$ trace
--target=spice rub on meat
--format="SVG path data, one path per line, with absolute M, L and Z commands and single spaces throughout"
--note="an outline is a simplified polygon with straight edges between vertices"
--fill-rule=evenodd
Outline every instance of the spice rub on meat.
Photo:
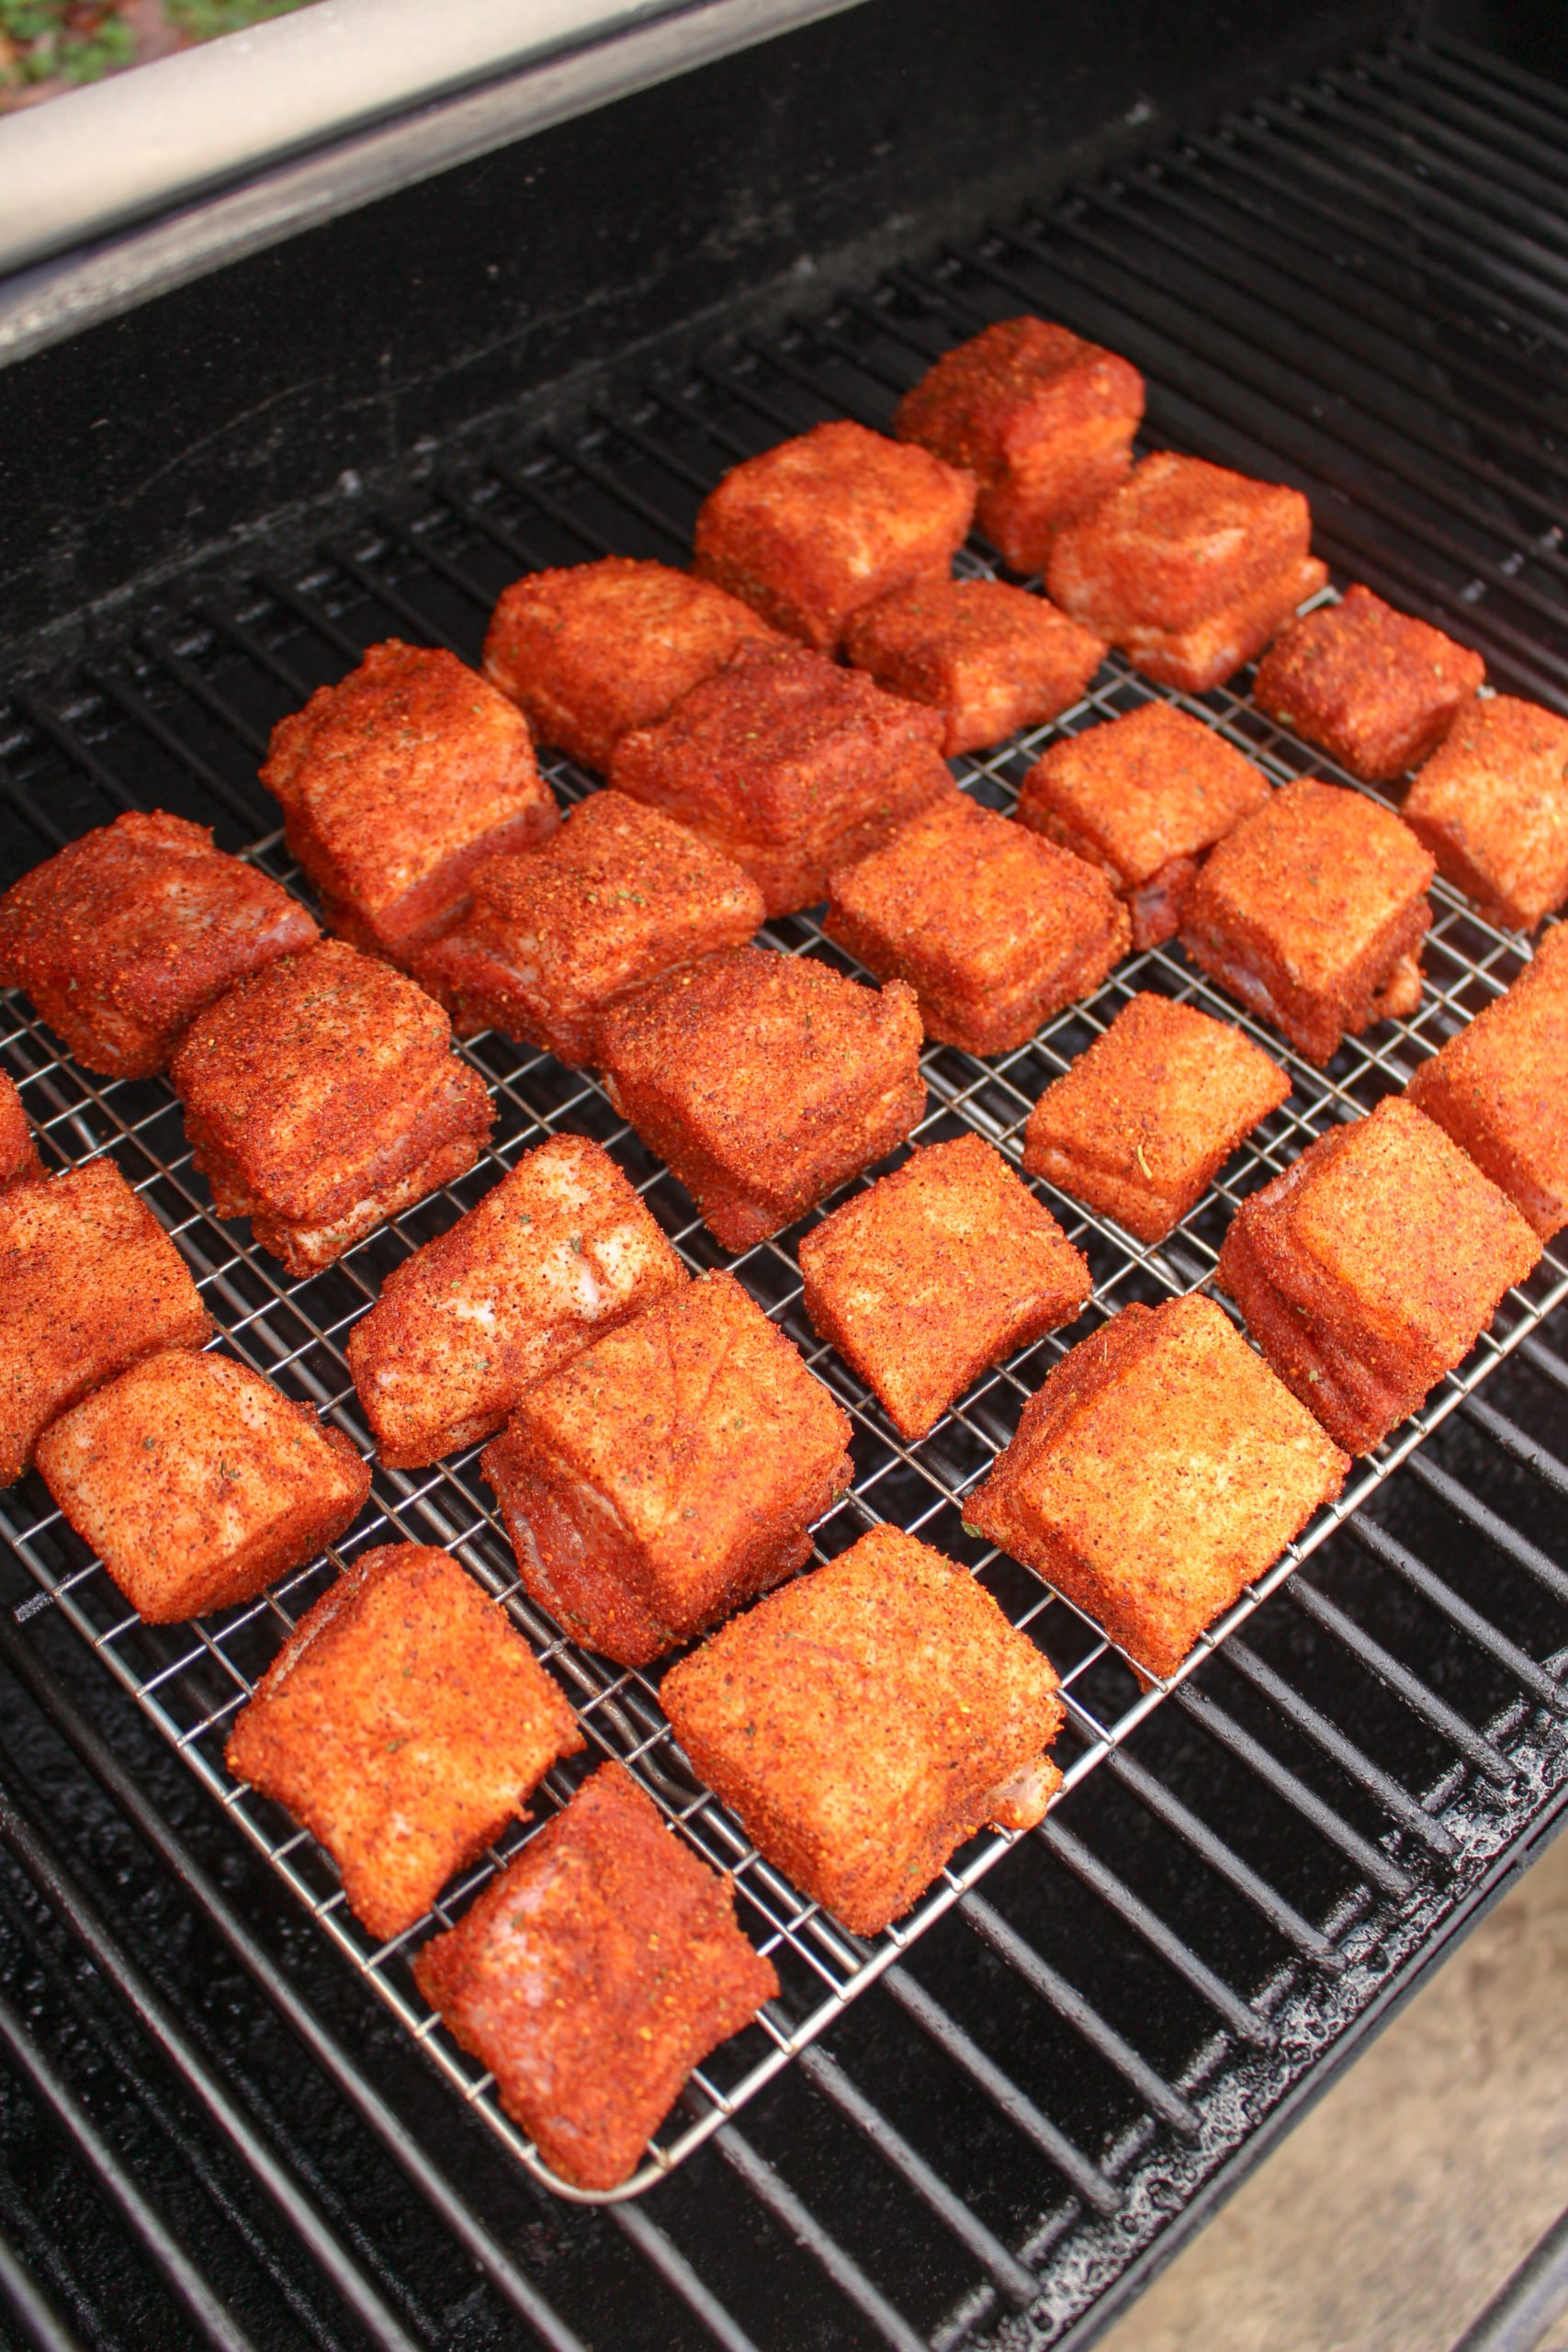
M 113 1164 L 103 1159 L 41 1182 L 17 1184 L 0 1196 L 0 1488 L 15 1482 L 31 1464 L 37 1441 L 51 1420 L 140 1359 L 163 1350 L 202 1348 L 213 1327 L 188 1271 L 169 1236 Z
M 924 1113 L 926 1091 L 919 1068 L 920 1023 L 913 992 L 897 980 L 880 990 L 863 986 L 815 960 L 750 946 L 729 949 L 667 977 L 608 1011 L 601 1031 L 600 1056 L 612 1102 L 693 1194 L 710 1230 L 728 1250 L 743 1250 L 788 1226 L 839 1185 L 897 1148 Z
M 211 829 L 164 812 L 130 812 L 81 837 L 21 877 L 0 899 L 0 981 L 24 989 L 39 1013 L 87 1069 L 114 1078 L 146 1078 L 164 1069 L 193 1018 L 231 986 L 286 953 L 301 950 L 320 935 L 311 915 L 267 875 L 215 847 Z
M 38 1442 L 37 1466 L 67 1521 L 99 1556 L 109 1576 L 145 1623 L 176 1623 L 254 1599 L 271 1582 L 310 1559 L 347 1530 L 370 1493 L 370 1470 L 347 1438 L 244 1365 L 217 1354 L 174 1351 L 146 1358 L 57 1419 Z
M 826 654 L 839 650 L 850 617 L 863 606 L 918 579 L 944 577 L 974 516 L 974 476 L 918 447 L 883 436 L 848 420 L 827 422 L 733 467 L 703 503 L 694 527 L 694 570 L 750 605 L 773 626 Z
M 36 1148 L 19 1091 L 9 1077 L 0 1072 L 0 1193 L 16 1183 L 42 1178 L 44 1168 Z
M 1402 813 L 1436 858 L 1444 877 L 1474 900 L 1483 915 L 1500 925 L 1529 932 L 1568 901 L 1568 719 L 1529 702 L 1501 695 L 1465 704 L 1440 746 L 1419 770 L 1404 798 Z
M 674 818 L 744 868 L 761 888 L 769 915 L 795 911 L 822 899 L 829 869 L 874 847 L 907 816 L 958 790 L 940 752 L 945 725 L 938 712 L 878 688 L 869 678 L 797 646 L 746 655 L 683 696 L 660 723 L 623 736 L 611 758 L 610 779 L 616 789 Z
M 402 1934 L 423 1917 L 451 1876 L 475 1860 L 514 1818 L 526 1818 L 525 1800 L 554 1760 L 583 1747 L 571 1708 L 499 1605 L 445 1551 L 412 1544 L 389 1544 L 364 1553 L 307 1612 L 235 1720 L 225 1752 L 230 1771 L 288 1809 L 328 1850 L 340 1870 L 346 1902 L 369 1934 L 382 1940 Z
M 938 580 L 919 582 L 864 607 L 851 620 L 844 641 L 847 659 L 888 691 L 942 711 L 947 728 L 942 748 L 948 757 L 998 743 L 1020 729 L 1044 724 L 1078 701 L 1105 655 L 1105 642 L 1041 597 L 991 580 Z
M 1198 1638 L 1280 1554 L 1320 1506 L 1338 1494 L 1350 1464 L 1212 1301 L 1192 1294 L 1154 1309 L 1133 1303 L 1068 1353 L 1025 1408 L 1016 1436 L 986 1481 L 965 1502 L 966 1519 L 1096 1621 L 1144 1674 L 1173 1674 Z
M 448 1018 L 430 996 L 389 966 L 332 939 L 276 964 L 236 989 L 195 1023 L 169 1073 L 183 1105 L 196 1167 L 209 1181 L 220 1217 L 251 1217 L 256 1240 L 298 1275 L 333 1261 L 382 1221 L 471 1165 L 493 1122 L 483 1081 L 453 1055 Z
M 1252 694 L 1258 707 L 1326 752 L 1345 769 L 1366 782 L 1385 781 L 1401 775 L 1431 753 L 1485 678 L 1483 659 L 1428 625 L 1389 605 L 1366 586 L 1356 583 L 1337 605 L 1325 606 L 1295 621 L 1273 644 L 1258 665 Z
M 563 826 L 541 849 L 489 862 L 474 875 L 472 905 L 456 925 L 416 959 L 417 977 L 449 1006 L 460 1034 L 486 1027 L 554 1052 L 570 1066 L 592 1061 L 601 1013 L 611 1001 L 666 971 L 749 939 L 765 919 L 762 894 L 742 867 L 687 828 L 614 790 L 604 789 L 570 811 Z
M 1359 1035 L 1376 1020 L 1414 1013 L 1422 995 L 1420 948 L 1432 918 L 1427 893 L 1435 873 L 1434 860 L 1408 826 L 1360 793 L 1303 777 L 1276 791 L 1216 845 L 1187 897 L 1180 936 L 1188 954 L 1250 1011 L 1271 1023 L 1312 1063 L 1326 1065 L 1346 1035 Z
M 1188 892 L 1207 853 L 1245 816 L 1262 805 L 1271 789 L 1263 773 L 1213 729 L 1166 703 L 1154 700 L 1127 714 L 1055 742 L 1031 769 L 1019 792 L 1018 820 L 1102 868 L 1129 908 L 1134 949 L 1158 946 L 1177 933 Z
M 1259 1122 L 1286 1100 L 1292 1088 L 1286 1073 L 1234 1026 L 1153 993 L 1138 993 L 1119 1012 L 1110 1027 L 1039 1100 L 1026 1127 L 1022 1161 L 1025 1170 L 1118 1222 L 1146 1245 L 1159 1244 L 1191 1209 L 1224 1162 Z
M 1244 1314 L 1251 1331 L 1281 1378 L 1347 1451 L 1364 1454 L 1418 1408 L 1438 1381 L 1465 1359 L 1509 1287 L 1529 1275 L 1540 1256 L 1540 1240 L 1506 1196 L 1428 1117 L 1401 1098 L 1382 1101 L 1371 1115 L 1317 1139 L 1280 1178 L 1245 1201 L 1225 1235 L 1214 1280 Z
M 777 642 L 777 633 L 749 606 L 709 581 L 654 561 L 611 555 L 596 561 L 528 573 L 503 592 L 491 618 L 484 649 L 485 673 L 525 713 L 537 740 L 603 773 L 621 735 L 660 719 L 684 692 L 718 670 L 743 647 Z
M 560 1134 L 529 1152 L 457 1223 L 417 1250 L 386 1280 L 378 1299 L 347 1338 L 347 1360 L 382 1460 L 389 1468 L 421 1467 L 494 1433 L 527 1386 L 557 1369 L 602 1333 L 688 1278 L 679 1258 L 624 1175 L 598 1143 Z
M 451 921 L 465 904 L 473 870 L 488 857 L 526 848 L 552 832 L 559 818 L 553 794 L 538 773 L 526 724 L 510 700 L 449 652 L 390 640 L 368 650 L 360 666 L 337 684 L 318 689 L 304 707 L 277 724 L 260 778 L 284 807 L 286 841 L 316 887 L 333 929 L 364 948 L 402 962 L 415 944 Z
M 1534 958 L 1513 986 L 1419 1067 L 1406 1088 L 1406 1100 L 1435 1122 L 1510 1199 L 1544 1242 L 1568 1223 L 1568 931 L 1557 929 L 1539 944 Z
M 904 1166 L 842 1204 L 804 1238 L 798 1251 L 809 1318 L 875 1393 L 903 1438 L 924 1436 L 981 1372 L 1075 1317 L 1092 1289 L 1089 1262 L 998 1152 L 975 1134 L 919 1150 Z
M 978 1055 L 997 1054 L 1024 1043 L 1050 1014 L 1097 989 L 1130 944 L 1130 920 L 1102 872 L 1030 831 L 960 795 L 911 820 L 883 848 L 831 875 L 824 931 L 881 978 L 907 980 L 916 991 L 926 1035 Z
M 874 1529 L 839 1557 L 760 1603 L 664 1676 L 660 1701 L 694 1767 L 737 1815 L 764 1857 L 857 1935 L 873 1936 L 910 1907 L 960 1845 L 987 1824 L 1023 1830 L 1040 1820 L 1061 1777 L 1046 1753 L 1063 1721 L 1057 1678 L 1047 1659 L 966 1571 L 914 1538 L 886 1526 Z
M 414 1979 L 460 2045 L 493 2074 L 501 2104 L 560 2177 L 585 2189 L 611 2189 L 626 2177 L 693 2069 L 780 1992 L 773 1963 L 756 1952 L 735 1922 L 732 1882 L 711 1870 L 665 1826 L 655 1806 L 619 1765 L 607 1762 L 587 1780 L 564 1812 L 545 1825 L 452 1929 L 429 1942 L 413 1962 Z

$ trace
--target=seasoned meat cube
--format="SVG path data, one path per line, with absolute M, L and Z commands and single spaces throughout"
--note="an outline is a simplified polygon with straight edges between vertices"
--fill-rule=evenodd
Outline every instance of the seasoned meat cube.
M 493 1433 L 529 1385 L 558 1368 L 600 1334 L 687 1279 L 681 1261 L 620 1170 L 596 1142 L 563 1134 L 533 1149 L 452 1227 L 426 1244 L 388 1278 L 377 1303 L 348 1336 L 347 1360 L 383 1462 L 395 1468 L 423 1466 Z
M 413 1544 L 388 1544 L 361 1555 L 304 1616 L 234 1722 L 225 1754 L 230 1771 L 291 1811 L 339 1865 L 346 1903 L 371 1935 L 385 1939 L 402 1934 L 423 1917 L 451 1876 L 477 1860 L 513 1818 L 528 1818 L 525 1802 L 554 1760 L 584 1746 L 570 1704 L 497 1603 L 444 1551 Z
M 996 1150 L 975 1134 L 918 1151 L 907 1164 L 843 1204 L 803 1238 L 799 1252 L 807 1310 L 812 1322 L 877 1395 L 901 1435 L 911 1441 L 923 1436 L 982 1371 L 1075 1317 L 1092 1289 L 1088 1261 Z
M 1043 569 L 1057 528 L 1122 483 L 1132 463 L 1132 445 L 1145 405 L 1144 379 L 1129 362 L 1052 322 L 1028 316 L 997 322 L 940 357 L 898 405 L 894 432 L 977 476 L 977 526 L 1016 571 Z
M 309 1560 L 346 1531 L 370 1494 L 371 1472 L 347 1439 L 247 1367 L 218 1354 L 174 1351 L 147 1357 L 52 1423 L 38 1442 L 37 1464 L 57 1504 L 141 1618 L 152 1624 L 179 1622 L 253 1599 L 275 1579 Z
M 728 1250 L 741 1250 L 787 1226 L 845 1181 L 897 1148 L 923 1114 L 927 1091 L 919 1067 L 920 1026 L 913 992 L 897 981 L 878 992 L 844 978 L 819 962 L 749 946 L 728 950 L 670 976 L 608 1011 L 599 1047 L 611 1099 L 692 1193 L 709 1229 Z
M 1118 1014 L 1109 1028 L 1038 1101 L 1026 1128 L 1022 1166 L 1092 1209 L 1111 1216 L 1145 1244 L 1158 1244 L 1195 1204 L 1214 1175 L 1260 1121 L 1288 1098 L 1291 1081 L 1270 1058 L 1231 1025 L 1155 994 L 1139 993 Z
M 683 693 L 718 670 L 743 646 L 777 642 L 777 633 L 749 606 L 707 581 L 654 561 L 610 556 L 596 561 L 527 574 L 503 592 L 485 639 L 484 665 L 491 681 L 523 709 L 538 741 L 557 747 L 587 767 L 604 771 L 621 735 L 660 719 Z
M 1204 856 L 1240 820 L 1266 801 L 1270 786 L 1262 773 L 1213 729 L 1157 700 L 1052 745 L 1025 776 L 1016 809 L 1019 820 L 1102 868 L 1130 909 L 1134 949 L 1156 947 L 1177 933 L 1188 892 Z
M 1540 1239 L 1506 1197 L 1431 1120 L 1400 1098 L 1382 1101 L 1371 1115 L 1320 1137 L 1278 1179 L 1244 1201 L 1225 1237 L 1214 1279 L 1239 1307 L 1274 1369 L 1340 1444 L 1355 1454 L 1370 1453 L 1468 1354 L 1508 1288 L 1529 1274 L 1540 1256 Z
M 1275 641 L 1258 666 L 1253 691 L 1258 707 L 1302 737 L 1327 751 L 1341 766 L 1365 781 L 1391 780 L 1414 766 L 1437 747 L 1463 707 L 1472 702 L 1485 675 L 1483 659 L 1424 622 L 1391 607 L 1363 584 L 1351 585 L 1342 601 L 1300 618 Z
M 735 1813 L 764 1857 L 857 1935 L 873 1936 L 910 1908 L 958 1847 L 986 1825 L 1027 1829 L 1042 1817 L 1061 1777 L 1046 1753 L 1063 1720 L 1052 1666 L 966 1571 L 912 1537 L 883 1525 L 824 1566 L 762 1601 L 664 1676 L 660 1701 L 694 1767 Z
M 1000 1053 L 1025 1042 L 1050 1013 L 1096 989 L 1130 944 L 1130 918 L 1100 870 L 963 796 L 912 819 L 885 847 L 831 875 L 824 930 L 880 978 L 905 979 L 916 989 L 926 1035 L 981 1056 Z
M 499 1497 L 525 1587 L 571 1634 L 621 1664 L 641 1666 L 802 1566 L 812 1549 L 807 1529 L 849 1485 L 848 1421 L 825 1387 L 733 1277 L 717 1272 L 664 1295 L 522 1396 L 504 1432 L 487 1448 L 480 1465 Z
M 490 862 L 473 876 L 473 903 L 466 917 L 416 959 L 417 976 L 450 1006 L 460 1033 L 488 1027 L 554 1052 L 570 1066 L 592 1060 L 600 1016 L 609 1002 L 664 972 L 750 938 L 765 918 L 761 892 L 742 867 L 683 826 L 615 790 L 603 790 L 572 809 L 560 831 L 542 849 Z
M 942 711 L 947 726 L 942 749 L 949 756 L 996 744 L 1020 729 L 1050 721 L 1079 699 L 1104 656 L 1105 642 L 1041 598 L 996 582 L 936 580 L 916 583 L 862 609 L 851 621 L 845 640 L 847 658 L 889 691 Z
M 0 1193 L 14 1183 L 41 1178 L 45 1171 L 37 1151 L 18 1090 L 9 1079 L 0 1072 Z
M 1568 931 L 1555 929 L 1538 946 L 1534 959 L 1510 989 L 1418 1069 L 1406 1088 L 1406 1099 L 1442 1128 L 1508 1197 L 1544 1241 L 1568 1222 Z
M 284 954 L 306 947 L 320 935 L 312 917 L 276 883 L 254 866 L 216 848 L 210 829 L 169 814 L 132 812 L 80 838 L 27 874 L 0 899 L 0 981 L 21 988 L 80 1062 L 95 1072 L 117 1078 L 144 1078 L 164 1069 L 194 1016 L 236 983 Z
M 1404 799 L 1403 814 L 1437 859 L 1440 873 L 1476 902 L 1484 917 L 1507 927 L 1531 932 L 1551 913 L 1568 902 L 1568 719 L 1510 695 L 1466 703 L 1440 746 L 1420 769 Z
M 1359 1035 L 1376 1020 L 1415 1012 L 1421 994 L 1420 948 L 1432 917 L 1427 895 L 1435 863 L 1407 825 L 1359 793 L 1304 777 L 1275 792 L 1216 846 L 1186 897 L 1180 943 L 1193 959 L 1248 1009 L 1272 1023 L 1308 1060 L 1325 1066 L 1347 1034 Z
M 829 868 L 880 842 L 907 816 L 957 790 L 940 751 L 945 727 L 937 712 L 883 691 L 865 677 L 797 647 L 746 655 L 682 697 L 660 724 L 623 736 L 611 757 L 611 782 L 633 798 L 663 809 L 743 867 L 761 887 L 769 915 L 795 911 L 822 899 Z
M 1012 1443 L 964 1507 L 969 1522 L 1042 1576 L 1100 1626 L 1145 1674 L 1172 1675 L 1198 1638 L 1279 1555 L 1320 1506 L 1338 1495 L 1350 1464 L 1211 1301 L 1194 1294 L 1152 1308 L 1133 1303 L 1068 1353 L 1026 1406 Z
M 0 1196 L 0 1487 L 11 1485 L 30 1465 L 38 1438 L 53 1419 L 130 1365 L 161 1350 L 202 1347 L 213 1327 L 186 1267 L 167 1234 L 112 1163 L 100 1159 L 39 1182 L 16 1185 Z
M 564 1813 L 546 1824 L 457 1925 L 424 1947 L 414 1962 L 415 1980 L 461 2046 L 494 2075 L 501 2103 L 560 2177 L 586 2189 L 611 2189 L 628 2176 L 692 2069 L 780 1992 L 773 1965 L 754 1951 L 735 1922 L 732 1885 L 682 1845 L 623 1768 L 607 1762 L 584 1783 Z
M 275 729 L 261 779 L 284 806 L 286 841 L 318 889 L 332 927 L 363 948 L 403 961 L 414 944 L 451 921 L 466 904 L 474 868 L 491 856 L 529 847 L 553 831 L 559 817 L 550 787 L 538 775 L 527 726 L 508 699 L 450 653 L 391 640 L 369 649 L 360 667 L 334 686 L 323 686 Z
M 183 1104 L 196 1167 L 208 1178 L 220 1217 L 251 1217 L 256 1240 L 298 1275 L 331 1262 L 383 1220 L 471 1166 L 492 1125 L 492 1112 L 483 1082 L 452 1054 L 450 1025 L 441 1008 L 409 978 L 338 941 L 323 941 L 244 983 L 195 1023 L 169 1073 Z
M 921 449 L 887 439 L 850 421 L 824 423 L 734 467 L 703 503 L 694 539 L 694 570 L 750 605 L 773 625 L 826 654 L 838 650 L 850 617 L 863 606 L 915 580 L 945 575 L 970 526 L 975 503 L 975 479 Z

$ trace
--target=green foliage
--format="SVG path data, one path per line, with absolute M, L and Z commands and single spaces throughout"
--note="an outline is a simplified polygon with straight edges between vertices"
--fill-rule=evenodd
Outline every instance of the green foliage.
M 307 0 L 164 0 L 166 13 L 173 23 L 191 39 L 202 41 L 285 14 L 309 4 Z
M 41 82 L 76 84 L 92 81 L 141 62 L 137 39 L 120 13 L 117 0 L 0 0 L 0 96 Z M 309 0 L 163 0 L 169 24 L 190 41 L 204 41 L 310 5 Z

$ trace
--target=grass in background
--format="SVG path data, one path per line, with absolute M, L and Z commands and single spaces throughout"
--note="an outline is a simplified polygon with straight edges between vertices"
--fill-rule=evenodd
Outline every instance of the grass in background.
M 35 104 L 71 88 L 309 5 L 309 0 L 0 0 L 0 112 Z

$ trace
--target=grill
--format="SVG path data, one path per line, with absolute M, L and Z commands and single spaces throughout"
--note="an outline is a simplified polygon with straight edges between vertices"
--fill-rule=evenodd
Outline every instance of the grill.
M 726 1261 L 592 1080 L 488 1035 L 468 1048 L 500 1112 L 490 1163 L 302 1284 L 214 1220 L 165 1086 L 92 1081 L 9 1000 L 0 1048 L 55 1164 L 109 1153 L 175 1234 L 233 1349 L 367 1444 L 341 1346 L 388 1272 L 550 1128 L 608 1143 L 694 1269 L 729 1261 L 852 1413 L 856 1483 L 818 1535 L 826 1554 L 890 1519 L 968 1563 L 1064 1673 L 1067 1791 L 1037 1833 L 976 1840 L 904 1923 L 863 1943 L 799 1900 L 691 1777 L 658 1712 L 656 1683 L 576 1651 L 525 1601 L 471 1454 L 418 1475 L 382 1471 L 355 1551 L 396 1534 L 457 1550 L 568 1684 L 592 1749 L 625 1760 L 701 1853 L 736 1872 L 742 1924 L 779 1966 L 784 1998 L 698 2074 L 637 2178 L 606 2201 L 556 2182 L 414 1992 L 405 1951 L 364 1937 L 313 1842 L 223 1772 L 226 1725 L 330 1566 L 208 1627 L 142 1627 L 29 1480 L 0 1505 L 26 1594 L 0 1617 L 0 1656 L 38 1703 L 0 1758 L 0 1943 L 7 1961 L 0 2036 L 29 2128 L 62 2130 L 73 2154 L 40 2211 L 0 2173 L 0 2301 L 27 2341 L 68 2342 L 36 2278 L 91 2342 L 852 2346 L 1082 2345 L 1551 1833 L 1564 1802 L 1568 1583 L 1556 1521 L 1568 1479 L 1551 1434 L 1568 1383 L 1568 1259 L 1552 1252 L 1479 1348 L 1164 1687 L 1145 1691 L 1094 1625 L 964 1529 L 964 1503 L 1062 1344 L 1050 1340 L 987 1378 L 925 1443 L 907 1447 L 803 1317 L 794 1250 L 773 1243 Z M 807 322 L 719 340 L 509 459 L 464 449 L 368 502 L 352 482 L 308 550 L 293 538 L 137 599 L 79 663 L 34 673 L 0 718 L 5 842 L 17 869 L 125 807 L 175 808 L 297 883 L 254 774 L 271 722 L 391 632 L 475 654 L 495 594 L 521 570 L 615 551 L 681 560 L 699 499 L 733 459 L 834 413 L 878 425 L 931 356 L 992 318 L 1034 308 L 1126 353 L 1150 378 L 1149 438 L 1303 485 L 1334 563 L 1482 648 L 1495 683 L 1568 708 L 1560 477 L 1564 99 L 1551 87 L 1450 40 L 1404 38 L 837 300 Z M 1517 973 L 1521 948 L 1438 887 L 1422 1013 L 1343 1048 L 1327 1076 L 1288 1056 L 1295 1092 L 1169 1243 L 1153 1251 L 1054 1198 L 1095 1271 L 1094 1317 L 1204 1283 L 1234 1204 L 1338 1120 L 1361 1114 Z M 1013 1155 L 1033 1099 L 1141 986 L 1239 1016 L 1170 950 L 1135 957 L 1023 1051 L 984 1064 L 932 1047 L 922 1142 L 974 1128 Z M 61 1779 L 60 1737 L 108 1793 L 117 1899 L 96 1890 L 36 1800 Z M 1280 777 L 1333 769 L 1225 689 L 1184 706 Z M 88 2180 L 139 2253 L 129 2287 L 152 2332 L 104 2307 L 111 2257 L 53 2222 Z M 210 1954 L 227 1990 L 218 2014 L 138 1928 L 138 1903 Z M 1045 731 L 964 767 L 976 797 L 1005 808 Z M 1063 729 L 1123 712 L 1155 691 L 1112 662 Z M 852 969 L 805 918 L 770 936 Z M 107 2070 L 138 2119 L 96 2117 Z M 302 2040 L 317 2067 L 302 2089 L 286 2053 Z M 144 2188 L 135 2148 L 149 2132 L 161 2153 Z M 542 1814 L 570 1795 L 576 1770 L 546 1783 Z M 451 1891 L 454 1917 L 493 1860 Z

